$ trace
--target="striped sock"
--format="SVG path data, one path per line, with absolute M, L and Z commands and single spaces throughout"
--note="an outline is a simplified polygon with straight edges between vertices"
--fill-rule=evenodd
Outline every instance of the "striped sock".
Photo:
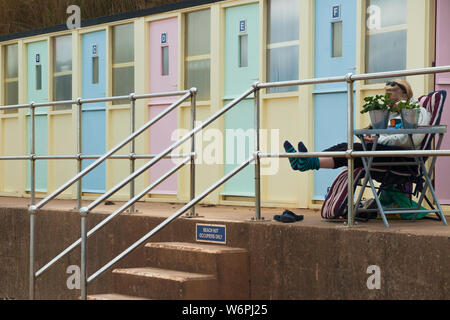
M 287 153 L 298 153 L 289 141 L 285 141 L 284 144 L 284 148 Z M 299 170 L 298 165 L 298 158 L 289 158 L 289 161 L 292 169 L 295 170 Z
M 320 166 L 320 161 L 318 157 L 314 157 L 312 158 L 298 158 L 297 166 L 297 170 L 299 170 L 303 172 L 310 170 L 319 170 Z M 298 144 L 298 148 L 299 152 L 309 152 L 301 140 Z

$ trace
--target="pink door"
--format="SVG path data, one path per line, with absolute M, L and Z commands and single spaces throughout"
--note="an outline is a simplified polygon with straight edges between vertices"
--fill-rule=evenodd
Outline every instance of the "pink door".
M 446 0 L 437 0 L 437 11 L 436 50 L 436 66 L 443 66 L 450 65 L 450 43 L 448 40 L 448 32 L 450 29 L 450 1 Z M 450 158 L 446 157 L 439 157 L 436 166 L 436 190 L 439 201 L 443 204 L 450 204 L 450 185 L 448 182 L 448 177 L 450 177 Z M 436 90 L 447 90 L 447 97 L 445 105 L 443 109 L 441 124 L 450 126 L 450 73 L 436 74 Z M 450 150 L 450 132 L 446 132 L 441 149 Z
M 177 60 L 178 48 L 178 23 L 177 18 L 172 18 L 150 23 L 150 93 L 174 91 L 177 90 L 178 70 Z M 177 110 L 174 110 L 150 128 L 150 153 L 157 154 L 164 150 L 174 142 L 171 139 L 172 133 L 177 129 Z M 149 103 L 149 117 L 152 119 L 176 101 L 177 97 L 151 99 Z M 169 159 L 164 159 L 159 162 L 150 169 L 150 180 L 152 183 L 176 165 Z M 151 194 L 162 194 L 169 195 L 177 193 L 177 176 L 175 173 L 163 183 L 156 188 L 152 190 Z

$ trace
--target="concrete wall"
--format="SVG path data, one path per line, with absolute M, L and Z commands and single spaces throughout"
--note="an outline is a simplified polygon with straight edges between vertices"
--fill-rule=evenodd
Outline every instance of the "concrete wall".
M 283 225 L 270 222 L 261 223 L 243 222 L 220 222 L 227 225 L 228 246 L 247 248 L 250 254 L 250 299 L 448 299 L 450 295 L 450 256 L 448 250 L 450 243 L 448 236 L 418 235 L 388 231 L 374 231 L 340 228 L 333 224 L 317 227 L 298 224 L 294 225 Z M 0 298 L 26 299 L 28 294 L 29 215 L 24 209 L 0 209 Z M 161 221 L 161 218 L 134 215 L 118 217 L 100 232 L 88 240 L 88 274 L 90 275 Z M 41 267 L 79 236 L 80 224 L 77 213 L 43 211 L 37 216 L 36 235 L 36 248 L 37 268 Z M 70 275 L 65 272 L 69 265 L 79 265 L 79 247 L 41 276 L 37 281 L 36 294 L 37 299 L 76 299 L 81 292 L 67 289 L 66 282 Z M 151 240 L 194 242 L 195 219 L 178 219 Z M 94 281 L 87 290 L 90 294 L 111 292 L 111 275 L 107 272 Z M 366 285 L 369 275 L 366 271 L 369 265 L 378 265 L 381 270 L 381 290 L 369 290 Z M 145 254 L 139 249 L 115 267 L 145 266 Z M 92 214 L 89 219 L 90 228 L 105 216 L 100 214 Z

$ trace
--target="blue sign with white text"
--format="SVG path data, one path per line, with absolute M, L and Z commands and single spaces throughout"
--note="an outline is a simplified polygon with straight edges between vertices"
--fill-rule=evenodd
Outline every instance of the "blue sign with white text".
M 162 33 L 161 36 L 161 44 L 166 44 L 167 42 L 167 33 Z
M 341 6 L 339 5 L 334 5 L 336 6 L 332 6 L 332 19 L 340 19 L 341 17 Z
M 226 243 L 226 226 L 224 225 L 210 225 L 196 224 L 196 241 L 202 242 L 206 242 L 224 244 Z
M 246 24 L 246 20 L 240 20 L 239 25 L 239 32 L 246 32 L 247 29 Z

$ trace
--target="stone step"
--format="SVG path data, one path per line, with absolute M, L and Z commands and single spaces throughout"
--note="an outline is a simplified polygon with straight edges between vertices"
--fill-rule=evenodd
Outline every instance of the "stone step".
M 150 300 L 145 298 L 133 296 L 124 295 L 115 293 L 109 293 L 105 294 L 101 294 L 89 295 L 87 296 L 87 300 Z
M 151 299 L 174 300 L 205 300 L 217 298 L 217 280 L 215 276 L 208 274 L 193 273 L 157 268 L 143 267 L 141 268 L 131 268 L 117 269 L 113 270 L 114 284 L 116 292 L 125 295 L 143 297 Z
M 215 275 L 218 281 L 219 291 L 219 299 L 249 299 L 249 259 L 247 249 L 236 248 L 220 245 L 197 243 L 167 242 L 159 242 L 157 243 L 146 243 L 145 250 L 147 265 L 152 267 L 164 269 L 177 270 L 188 272 Z
M 172 242 L 161 242 L 159 243 L 147 243 L 145 246 L 146 260 L 149 266 L 166 269 L 212 274 L 218 275 L 218 266 L 222 260 L 230 261 L 230 259 L 234 260 L 238 263 L 246 263 L 248 260 L 248 254 L 246 250 L 241 248 L 235 248 L 224 246 L 207 244 Z

